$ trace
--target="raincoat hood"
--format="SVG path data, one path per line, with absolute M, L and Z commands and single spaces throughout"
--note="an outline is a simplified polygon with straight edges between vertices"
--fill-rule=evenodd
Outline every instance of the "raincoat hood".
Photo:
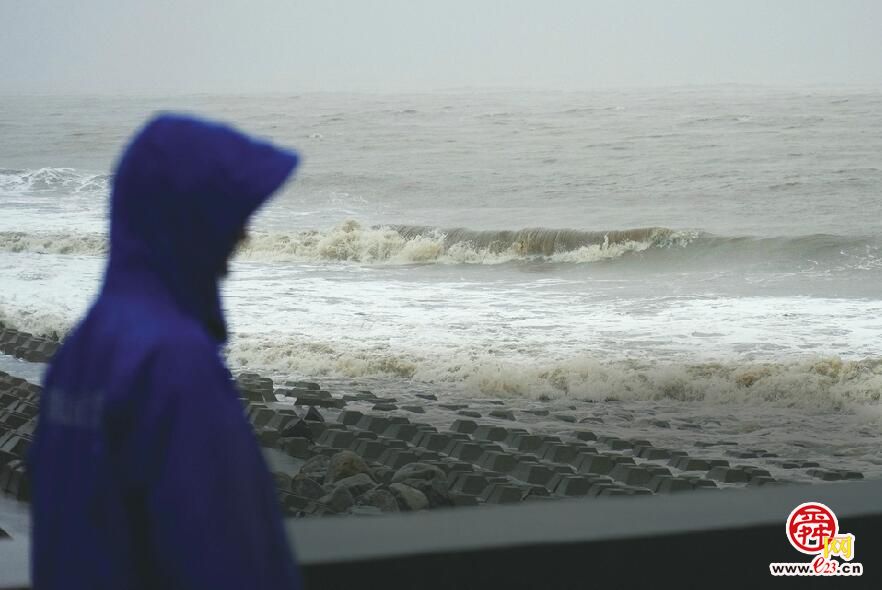
M 234 247 L 249 218 L 292 173 L 298 164 L 298 154 L 249 137 L 226 125 L 175 114 L 162 114 L 151 120 L 133 139 L 121 157 L 114 177 L 111 201 L 110 259 L 103 288 L 107 292 L 141 290 L 147 293 L 165 292 L 184 313 L 198 320 L 218 342 L 226 341 L 226 327 L 219 295 L 219 278 Z

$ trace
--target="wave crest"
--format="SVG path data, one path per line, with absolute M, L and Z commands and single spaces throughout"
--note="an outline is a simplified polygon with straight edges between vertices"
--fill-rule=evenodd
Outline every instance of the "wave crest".
M 356 221 L 350 220 L 327 232 L 310 231 L 297 234 L 260 234 L 253 237 L 238 252 L 239 258 L 252 260 L 301 261 L 339 261 L 375 264 L 440 263 L 498 264 L 523 259 L 542 259 L 555 262 L 592 262 L 615 258 L 630 252 L 639 252 L 651 247 L 688 242 L 692 237 L 664 228 L 646 228 L 620 231 L 594 232 L 538 228 L 509 231 L 477 231 L 460 228 L 446 229 L 423 226 L 384 226 L 365 228 Z
M 0 232 L 0 250 L 10 252 L 28 252 L 46 254 L 81 255 L 103 255 L 107 253 L 109 248 L 107 235 L 99 234 L 44 233 Z
M 359 379 L 380 378 L 404 378 L 427 384 L 445 384 L 467 392 L 511 398 L 601 400 L 664 400 L 747 404 L 768 403 L 781 406 L 836 410 L 852 406 L 878 403 L 882 389 L 882 358 L 848 361 L 837 357 L 808 359 L 788 362 L 741 362 L 685 364 L 626 361 L 602 361 L 586 355 L 565 359 L 512 359 L 474 351 L 426 356 L 380 348 L 344 348 L 337 343 L 294 342 L 244 335 L 234 339 L 229 350 L 229 364 L 278 375 Z
M 10 196 L 19 196 L 26 194 L 61 192 L 68 194 L 97 195 L 106 195 L 109 190 L 111 175 L 88 173 L 71 168 L 41 168 L 37 169 L 0 169 L 0 194 Z

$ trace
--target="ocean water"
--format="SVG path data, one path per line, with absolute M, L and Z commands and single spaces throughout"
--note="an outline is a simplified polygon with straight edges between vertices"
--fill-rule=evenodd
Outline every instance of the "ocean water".
M 251 239 L 239 252 L 223 291 L 231 325 L 228 363 L 280 378 L 305 376 L 333 383 L 362 382 L 389 392 L 419 389 L 450 397 L 499 397 L 562 403 L 583 400 L 658 406 L 675 412 L 730 415 L 732 423 L 793 418 L 790 434 L 799 433 L 804 417 L 837 416 L 829 435 L 865 459 L 878 434 L 882 369 L 882 92 L 873 90 L 718 88 L 581 93 L 457 92 L 405 96 L 325 94 L 164 98 L 2 97 L 0 105 L 0 319 L 36 333 L 65 332 L 85 310 L 99 285 L 106 252 L 107 200 L 115 158 L 130 134 L 155 110 L 183 110 L 217 117 L 301 151 L 305 160 L 296 177 L 254 221 Z M 871 446 L 855 452 L 855 427 L 867 423 Z

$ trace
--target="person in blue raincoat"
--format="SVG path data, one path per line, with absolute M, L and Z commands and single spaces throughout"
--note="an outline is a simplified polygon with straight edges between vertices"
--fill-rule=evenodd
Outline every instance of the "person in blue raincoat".
M 119 161 L 112 188 L 109 262 L 100 295 L 58 352 L 46 375 L 37 429 L 28 460 L 32 485 L 32 582 L 35 589 L 294 589 L 302 585 L 284 530 L 271 478 L 218 349 L 227 337 L 217 284 L 250 216 L 285 182 L 298 164 L 297 154 L 251 138 L 227 126 L 168 113 L 154 118 L 136 135 Z

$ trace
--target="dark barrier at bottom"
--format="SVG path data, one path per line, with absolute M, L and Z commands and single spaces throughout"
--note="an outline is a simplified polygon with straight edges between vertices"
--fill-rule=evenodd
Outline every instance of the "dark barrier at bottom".
M 389 589 L 506 588 L 729 588 L 761 583 L 759 588 L 818 587 L 879 588 L 882 577 L 882 481 L 833 485 L 795 486 L 749 491 L 684 493 L 678 496 L 558 502 L 539 505 L 450 511 L 376 519 L 330 519 L 290 523 L 309 587 L 325 589 L 364 587 Z M 805 502 L 822 502 L 839 517 L 839 535 L 854 535 L 852 563 L 863 566 L 862 577 L 772 577 L 770 563 L 809 563 L 813 557 L 794 550 L 784 528 L 792 509 Z
M 342 589 L 580 588 L 743 588 L 752 583 L 758 588 L 799 587 L 881 588 L 882 578 L 882 480 L 826 485 L 790 486 L 752 491 L 690 492 L 676 496 L 565 501 L 508 507 L 468 508 L 383 517 L 332 517 L 290 520 L 288 525 L 308 587 L 323 590 Z M 838 535 L 853 535 L 851 563 L 837 558 L 837 564 L 862 564 L 864 574 L 859 577 L 773 577 L 768 566 L 773 562 L 808 564 L 813 557 L 793 549 L 784 527 L 792 510 L 805 502 L 822 502 L 838 516 Z M 0 588 L 27 588 L 27 538 L 11 529 L 12 540 L 0 540 Z M 4 526 L 0 510 L 0 529 Z

